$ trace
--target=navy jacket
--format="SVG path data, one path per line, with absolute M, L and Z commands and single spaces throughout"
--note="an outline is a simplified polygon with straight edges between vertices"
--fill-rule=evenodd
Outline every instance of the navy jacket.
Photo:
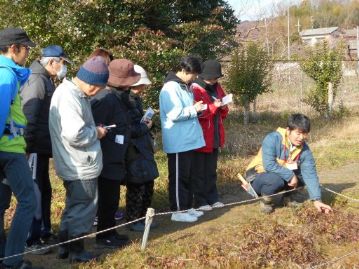
M 123 91 L 119 91 L 111 88 L 112 89 L 105 89 L 96 95 L 91 101 L 93 114 L 96 125 L 109 125 L 116 124 L 116 128 L 110 129 L 105 137 L 101 139 L 101 146 L 103 154 L 103 168 L 101 174 L 102 177 L 114 180 L 119 180 L 124 181 L 126 174 L 125 159 L 130 139 L 131 131 L 130 121 L 127 112 L 127 107 L 124 103 Z
M 126 99 L 125 103 L 127 107 L 128 113 L 131 123 L 131 137 L 129 149 L 127 155 L 127 160 L 126 164 L 127 172 L 127 183 L 141 184 L 153 180 L 159 176 L 157 166 L 154 158 L 154 154 L 152 136 L 150 130 L 145 123 L 141 122 L 144 113 L 141 100 L 139 96 L 128 92 L 126 92 Z

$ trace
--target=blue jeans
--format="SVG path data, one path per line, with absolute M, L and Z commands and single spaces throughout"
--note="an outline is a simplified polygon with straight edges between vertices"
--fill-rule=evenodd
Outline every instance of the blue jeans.
M 0 152 L 0 173 L 2 174 L 0 186 L 0 250 L 4 251 L 0 253 L 0 257 L 6 257 L 24 252 L 26 239 L 29 231 L 36 207 L 36 203 L 32 176 L 25 154 L 16 153 Z M 13 192 L 17 201 L 17 205 L 16 209 L 7 238 L 5 241 L 4 220 L 5 211 L 9 208 L 11 196 Z M 12 258 L 6 259 L 2 262 L 8 266 L 14 266 L 21 263 L 23 259 L 22 255 Z M 8 186 L 2 182 L 2 177 L 6 177 Z

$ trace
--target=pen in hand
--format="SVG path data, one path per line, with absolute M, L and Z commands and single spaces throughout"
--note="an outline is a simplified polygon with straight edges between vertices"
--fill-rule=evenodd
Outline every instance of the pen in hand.
M 117 127 L 116 124 L 111 125 L 103 126 L 101 127 L 104 128 L 107 130 L 111 129 L 112 128 L 116 128 Z

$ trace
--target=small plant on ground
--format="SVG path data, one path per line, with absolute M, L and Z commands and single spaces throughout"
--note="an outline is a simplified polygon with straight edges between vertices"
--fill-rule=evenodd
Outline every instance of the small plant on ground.
M 309 226 L 309 230 L 318 235 L 323 236 L 333 243 L 359 242 L 359 215 L 337 209 L 336 208 L 332 214 L 324 215 L 313 208 L 304 207 L 297 212 L 297 222 Z

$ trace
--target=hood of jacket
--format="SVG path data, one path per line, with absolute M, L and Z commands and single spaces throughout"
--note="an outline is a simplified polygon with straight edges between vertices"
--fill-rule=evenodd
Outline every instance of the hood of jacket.
M 169 72 L 166 77 L 164 83 L 171 81 L 174 81 L 180 84 L 182 84 L 186 85 L 186 83 L 182 80 L 173 72 Z
M 14 72 L 17 77 L 17 79 L 20 83 L 21 86 L 26 82 L 31 73 L 31 70 L 27 68 L 21 66 L 15 63 L 13 60 L 2 55 L 0 55 L 0 66 L 4 66 L 10 68 Z
M 35 60 L 31 65 L 30 67 L 32 74 L 42 74 L 48 77 L 50 77 L 50 74 L 48 72 L 41 64 L 38 60 Z
M 217 87 L 217 83 L 213 84 L 214 85 L 208 84 L 201 78 L 198 78 L 193 82 L 196 83 L 204 89 L 211 95 L 215 94 L 216 92 Z

